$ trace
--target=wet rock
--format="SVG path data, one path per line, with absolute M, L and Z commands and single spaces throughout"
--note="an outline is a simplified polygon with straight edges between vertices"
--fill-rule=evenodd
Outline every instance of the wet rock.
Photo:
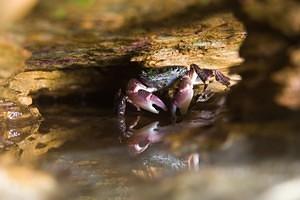
M 284 177 L 285 171 L 279 167 L 273 168 L 271 169 L 277 172 L 277 174 L 270 173 L 269 167 L 271 167 L 270 164 L 260 165 L 261 166 L 247 168 L 239 167 L 217 167 L 203 168 L 200 172 L 186 173 L 174 177 L 168 178 L 158 183 L 152 183 L 152 186 L 147 185 L 140 188 L 141 192 L 137 192 L 134 199 L 138 199 L 142 197 L 145 199 L 157 199 L 176 200 L 178 199 L 195 200 L 200 198 L 210 200 L 217 199 L 232 200 L 236 200 L 240 199 L 242 194 L 243 199 L 271 199 L 268 190 L 272 188 L 272 184 L 278 184 L 290 180 L 294 180 L 292 176 Z M 294 167 L 299 166 L 299 163 L 293 167 L 293 173 L 296 174 L 298 170 Z M 291 186 L 288 190 L 296 192 L 295 188 Z
M 179 172 L 189 168 L 187 162 L 184 157 L 180 158 L 181 157 L 176 157 L 176 155 L 162 151 L 150 151 L 150 154 L 149 152 L 144 154 L 140 159 L 140 166 L 135 168 L 136 169 L 132 169 L 132 173 L 138 177 L 146 180 L 157 179 L 167 175 L 174 174 L 177 172 Z
M 0 150 L 4 150 L 9 146 L 13 145 L 18 142 L 37 131 L 40 124 L 41 116 L 37 108 L 30 106 L 28 107 L 11 101 L 0 99 Z
M 43 95 L 56 97 L 57 96 L 66 96 L 70 94 L 80 93 L 83 94 L 98 90 L 101 86 L 107 85 L 105 78 L 100 79 L 103 76 L 99 71 L 91 69 L 89 70 L 74 70 L 67 71 L 29 71 L 18 74 L 11 79 L 8 87 L 12 90 L 17 92 L 19 97 L 18 99 L 32 96 L 36 96 Z
M 236 20 L 231 14 L 220 14 L 218 15 L 214 15 L 202 20 L 195 21 L 188 26 L 169 29 L 170 28 L 162 29 L 159 34 L 151 35 L 150 46 L 145 50 L 138 52 L 138 55 L 130 59 L 133 61 L 142 62 L 143 65 L 150 67 L 160 67 L 173 65 L 188 66 L 191 64 L 196 64 L 203 68 L 214 69 L 223 69 L 231 66 L 238 65 L 244 60 L 239 55 L 239 48 L 246 35 L 243 25 Z
M 29 120 L 31 120 L 38 119 L 40 116 L 40 114 L 36 108 L 32 108 L 20 105 L 10 101 L 0 99 L 0 112 L 1 110 L 0 121 L 3 122 L 8 122 L 13 123 L 13 122 L 17 123 L 21 123 L 21 121 L 28 122 L 28 123 L 33 122 Z
M 192 63 L 198 64 L 202 67 L 213 68 L 220 68 L 225 71 L 231 66 L 240 64 L 243 60 L 239 55 L 239 48 L 245 37 L 245 31 L 243 25 L 229 13 L 221 13 L 213 15 L 209 15 L 204 19 L 197 19 L 181 26 L 171 24 L 168 29 L 154 28 L 141 34 L 130 32 L 123 34 L 117 33 L 109 35 L 100 35 L 91 37 L 96 30 L 88 31 L 84 34 L 75 31 L 71 33 L 66 28 L 62 30 L 54 25 L 57 23 L 52 22 L 46 26 L 37 19 L 28 18 L 24 23 L 25 25 L 30 22 L 32 29 L 28 32 L 24 31 L 18 34 L 22 35 L 20 42 L 32 55 L 26 60 L 25 65 L 18 64 L 18 69 L 4 78 L 3 90 L 7 90 L 5 99 L 11 99 L 29 107 L 35 98 L 42 96 L 60 97 L 75 94 L 85 94 L 107 90 L 111 92 L 117 88 L 128 73 L 136 68 L 138 63 L 139 67 L 144 65 L 154 67 L 158 67 L 166 65 L 182 65 L 187 66 Z M 70 34 L 68 40 L 64 38 Z
M 78 139 L 78 137 L 89 138 L 89 134 L 93 134 L 97 133 L 102 134 L 109 130 L 112 133 L 116 132 L 115 123 L 114 119 L 95 115 L 95 113 L 100 113 L 93 109 L 81 108 L 77 107 L 76 109 L 70 108 L 66 108 L 63 106 L 53 106 L 47 109 L 43 109 L 43 122 L 41 125 L 40 121 L 29 124 L 29 121 L 32 119 L 29 115 L 29 119 L 24 119 L 26 123 L 22 125 L 19 120 L 12 124 L 6 122 L 2 122 L 4 125 L 0 129 L 1 133 L 0 142 L 0 150 L 7 152 L 22 161 L 33 162 L 41 158 L 51 150 L 59 148 L 68 142 Z M 13 133 L 19 133 L 14 135 Z
M 242 194 L 243 199 L 272 199 L 274 194 L 290 196 L 289 194 L 298 194 L 297 189 L 293 186 L 298 184 L 297 178 L 299 171 L 298 150 L 299 152 L 299 124 L 297 124 L 297 117 L 293 120 L 280 120 L 267 123 L 224 123 L 222 129 L 229 133 L 225 142 L 217 148 L 206 151 L 207 159 L 205 163 L 203 159 L 205 151 L 198 151 L 200 158 L 200 164 L 197 171 L 184 172 L 176 175 L 146 183 L 138 188 L 134 196 L 136 200 L 143 197 L 143 199 L 186 199 L 190 200 L 202 198 L 211 200 L 216 199 L 226 199 L 224 200 L 240 199 Z M 292 192 L 284 193 L 282 186 L 287 185 L 287 191 L 294 191 Z

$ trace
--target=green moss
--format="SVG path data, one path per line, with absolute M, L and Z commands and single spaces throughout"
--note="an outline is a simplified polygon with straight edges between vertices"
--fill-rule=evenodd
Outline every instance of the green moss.
M 70 0 L 70 1 L 78 6 L 87 8 L 88 7 L 92 6 L 95 2 L 95 0 Z
M 66 10 L 62 7 L 57 7 L 52 14 L 52 16 L 53 18 L 58 20 L 62 20 L 66 18 L 67 14 Z

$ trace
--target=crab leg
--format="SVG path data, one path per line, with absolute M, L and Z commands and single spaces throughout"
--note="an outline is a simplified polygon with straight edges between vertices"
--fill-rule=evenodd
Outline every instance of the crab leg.
M 222 84 L 228 87 L 230 84 L 230 78 L 226 76 L 218 70 L 214 70 L 214 74 L 216 81 L 217 81 Z
M 178 108 L 179 109 L 181 114 L 186 114 L 194 94 L 193 87 L 194 84 L 196 83 L 197 75 L 194 69 L 192 68 L 191 68 L 186 75 L 183 76 L 179 85 L 178 91 L 177 92 L 174 97 L 172 102 L 171 107 L 172 116 L 176 116 L 176 112 Z
M 203 82 L 204 86 L 204 90 L 205 90 L 207 86 L 207 82 L 210 78 L 214 77 L 216 81 L 217 81 L 222 84 L 228 87 L 230 84 L 230 78 L 226 76 L 218 70 L 214 69 L 202 69 L 197 65 L 192 63 L 190 67 L 194 69 L 196 72 L 201 81 Z
M 126 94 L 125 96 L 120 88 L 115 96 L 115 100 L 114 98 L 115 105 L 114 107 L 115 111 L 119 117 L 125 116 L 126 106 L 127 99 Z
M 127 97 L 128 97 L 127 101 L 134 105 L 138 110 L 143 109 L 149 111 L 153 113 L 157 114 L 160 112 L 154 106 L 154 105 L 160 108 L 165 111 L 167 111 L 167 108 L 163 101 L 159 99 L 156 95 L 155 95 L 151 93 L 157 90 L 154 88 L 149 88 L 144 85 L 139 81 L 135 79 L 131 79 L 128 84 L 127 89 Z

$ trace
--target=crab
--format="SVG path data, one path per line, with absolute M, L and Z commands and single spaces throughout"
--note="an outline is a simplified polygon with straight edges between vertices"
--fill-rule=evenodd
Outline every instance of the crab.
M 211 97 L 210 92 L 207 88 L 208 84 L 214 81 L 216 81 L 227 87 L 230 87 L 230 78 L 226 76 L 220 71 L 216 69 L 204 69 L 195 64 L 191 64 L 189 67 L 179 66 L 168 66 L 160 68 L 144 68 L 137 78 L 130 79 L 127 85 L 125 93 L 120 90 L 119 95 L 119 99 L 117 107 L 117 112 L 119 116 L 125 116 L 127 102 L 128 103 L 132 104 L 138 111 L 145 110 L 158 115 L 161 111 L 170 112 L 172 117 L 176 117 L 178 110 L 180 115 L 185 115 L 189 108 L 192 100 L 195 95 L 198 95 L 199 101 L 206 101 Z M 175 86 L 176 84 L 176 89 L 172 96 L 171 100 L 169 100 L 169 104 L 167 104 L 159 97 L 156 95 L 161 94 Z M 199 84 L 204 86 L 203 90 L 200 94 L 194 93 L 194 86 Z

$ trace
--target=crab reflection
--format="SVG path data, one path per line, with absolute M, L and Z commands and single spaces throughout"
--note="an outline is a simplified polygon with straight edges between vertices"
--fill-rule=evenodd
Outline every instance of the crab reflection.
M 131 136 L 125 140 L 129 150 L 129 151 L 138 161 L 139 159 L 140 167 L 132 169 L 132 173 L 141 178 L 146 179 L 154 179 L 174 174 L 175 173 L 188 170 L 197 171 L 210 164 L 210 152 L 215 149 L 221 147 L 225 142 L 227 138 L 227 134 L 218 130 L 214 125 L 219 120 L 211 113 L 204 112 L 196 113 L 191 119 L 175 124 L 166 124 L 162 121 L 155 121 L 148 123 L 142 127 L 136 128 L 131 127 Z M 142 117 L 137 117 L 141 124 L 143 121 Z M 136 127 L 140 125 L 135 121 Z
M 155 121 L 137 130 L 133 136 L 133 137 L 130 138 L 128 142 L 128 146 L 131 152 L 135 154 L 139 154 L 145 151 L 151 144 L 156 143 L 162 141 L 163 135 L 164 137 L 164 132 L 159 129 L 159 122 L 157 121 Z
M 222 115 L 223 109 L 220 107 L 215 107 L 212 109 L 193 110 L 189 116 L 179 123 L 169 123 L 165 120 L 160 118 L 152 119 L 142 116 L 135 116 L 127 126 L 124 119 L 122 128 L 126 127 L 123 137 L 123 141 L 125 141 L 131 154 L 137 156 L 146 155 L 147 162 L 143 162 L 145 165 L 143 170 L 135 171 L 135 173 L 144 177 L 154 177 L 158 174 L 156 165 L 165 165 L 164 168 L 172 169 L 175 165 L 176 170 L 183 169 L 198 170 L 203 163 L 209 162 L 207 154 L 209 148 L 213 146 L 217 148 L 225 142 L 227 135 L 224 131 L 219 130 L 217 124 L 225 118 Z M 152 153 L 162 146 L 164 151 L 159 151 L 154 154 Z M 156 161 L 150 162 L 153 158 Z

